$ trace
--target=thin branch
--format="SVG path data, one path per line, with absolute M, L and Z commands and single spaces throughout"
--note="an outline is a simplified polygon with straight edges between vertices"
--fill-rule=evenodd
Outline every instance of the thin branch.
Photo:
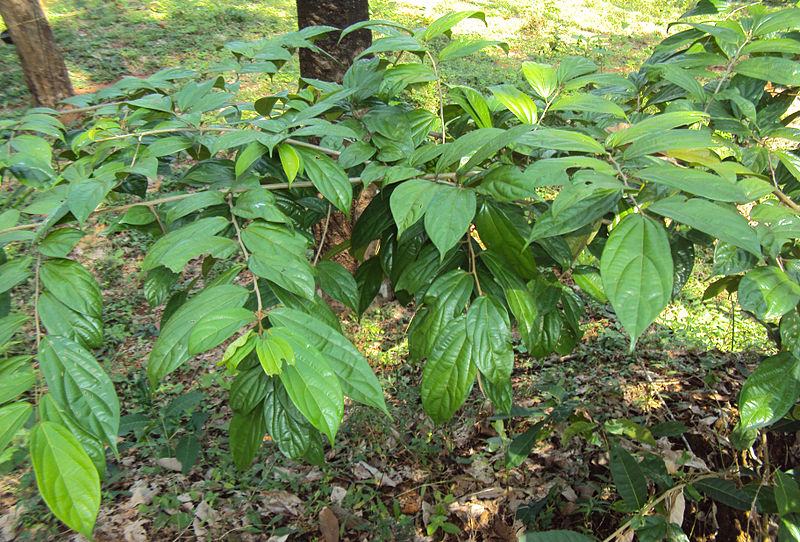
M 231 211 L 231 220 L 235 230 L 237 241 L 246 260 L 250 257 L 246 247 L 241 238 L 241 231 L 233 211 L 234 210 L 233 197 L 230 192 L 228 195 L 228 204 Z M 264 330 L 262 321 L 263 317 L 263 305 L 257 280 L 257 276 L 251 270 L 251 274 L 253 278 L 253 285 L 257 303 L 257 307 L 256 314 L 258 323 L 259 333 L 263 334 Z
M 444 104 L 441 80 L 436 63 L 430 52 L 426 48 L 426 55 L 430 58 L 436 81 L 439 99 L 440 118 L 442 126 L 442 144 L 446 143 L 446 130 L 444 114 Z
M 316 266 L 321 254 L 327 234 L 330 222 L 332 206 L 329 202 L 323 231 L 319 242 L 319 246 L 315 256 L 313 260 L 312 265 Z
M 472 237 L 468 232 L 468 238 L 467 240 L 469 249 L 470 257 L 470 268 L 475 280 L 477 291 L 479 296 L 483 296 L 483 292 L 481 288 L 479 278 L 477 273 L 476 264 L 476 259 L 474 250 L 472 244 Z

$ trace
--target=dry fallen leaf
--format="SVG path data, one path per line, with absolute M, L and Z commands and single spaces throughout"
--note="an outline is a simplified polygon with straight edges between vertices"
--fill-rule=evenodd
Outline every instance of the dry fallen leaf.
M 154 497 L 158 494 L 158 490 L 151 488 L 145 480 L 136 480 L 130 488 L 131 496 L 128 502 L 125 506 L 130 509 L 134 508 L 139 505 L 149 505 L 152 501 Z
M 156 460 L 157 465 L 158 465 L 165 469 L 177 472 L 182 472 L 182 465 L 178 459 L 173 457 L 174 458 L 160 458 Z
M 339 522 L 335 514 L 329 507 L 325 506 L 321 510 L 319 514 L 319 526 L 324 542 L 339 542 Z
M 290 515 L 297 516 L 301 515 L 304 507 L 303 502 L 300 498 L 293 494 L 283 490 L 266 491 L 261 501 L 265 510 L 273 514 L 286 513 Z
M 124 526 L 123 535 L 125 542 L 147 542 L 148 539 L 146 531 L 142 525 L 148 521 L 144 519 L 141 519 Z

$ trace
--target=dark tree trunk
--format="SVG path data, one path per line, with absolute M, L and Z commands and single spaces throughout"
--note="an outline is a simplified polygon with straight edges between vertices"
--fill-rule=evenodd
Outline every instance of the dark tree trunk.
M 26 83 L 33 96 L 36 106 L 54 107 L 57 102 L 74 94 L 68 71 L 57 47 L 51 30 L 39 0 L 0 0 L 0 13 L 7 28 L 21 62 Z
M 328 34 L 327 38 L 315 40 L 315 45 L 326 51 L 336 59 L 304 49 L 300 49 L 300 69 L 302 77 L 338 82 L 342 81 L 344 74 L 356 56 L 372 44 L 371 31 L 363 29 L 349 34 L 339 44 L 339 32 Z M 355 23 L 369 19 L 368 0 L 296 0 L 299 27 L 326 25 L 342 29 Z

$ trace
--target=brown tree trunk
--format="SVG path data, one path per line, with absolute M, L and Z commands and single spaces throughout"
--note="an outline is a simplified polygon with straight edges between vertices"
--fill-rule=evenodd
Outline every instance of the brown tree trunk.
M 57 102 L 74 94 L 68 71 L 57 47 L 51 30 L 39 0 L 0 0 L 0 13 L 13 41 L 23 69 L 26 83 L 33 96 L 36 106 L 54 107 Z
M 355 57 L 371 45 L 371 31 L 363 29 L 349 34 L 338 44 L 339 32 L 330 33 L 326 38 L 314 41 L 316 45 L 331 55 L 334 59 L 322 54 L 314 53 L 306 49 L 300 49 L 300 69 L 302 77 L 328 81 L 341 82 L 347 69 L 352 63 Z M 342 29 L 355 23 L 369 19 L 368 0 L 296 0 L 299 27 L 327 25 Z

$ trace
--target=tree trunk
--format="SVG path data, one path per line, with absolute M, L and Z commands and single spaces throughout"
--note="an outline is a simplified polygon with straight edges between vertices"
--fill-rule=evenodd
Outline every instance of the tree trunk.
M 349 34 L 338 44 L 340 32 L 331 33 L 325 38 L 314 41 L 316 45 L 331 55 L 335 59 L 304 49 L 300 49 L 300 71 L 302 77 L 328 81 L 341 82 L 346 71 L 356 56 L 372 44 L 371 31 L 363 29 Z M 296 0 L 298 19 L 298 25 L 300 29 L 310 26 L 328 25 L 342 29 L 355 23 L 369 19 L 368 0 Z
M 51 30 L 39 0 L 0 0 L 0 13 L 12 39 L 21 62 L 26 83 L 33 96 L 36 106 L 54 107 L 57 102 L 74 94 L 68 71 L 57 47 Z

